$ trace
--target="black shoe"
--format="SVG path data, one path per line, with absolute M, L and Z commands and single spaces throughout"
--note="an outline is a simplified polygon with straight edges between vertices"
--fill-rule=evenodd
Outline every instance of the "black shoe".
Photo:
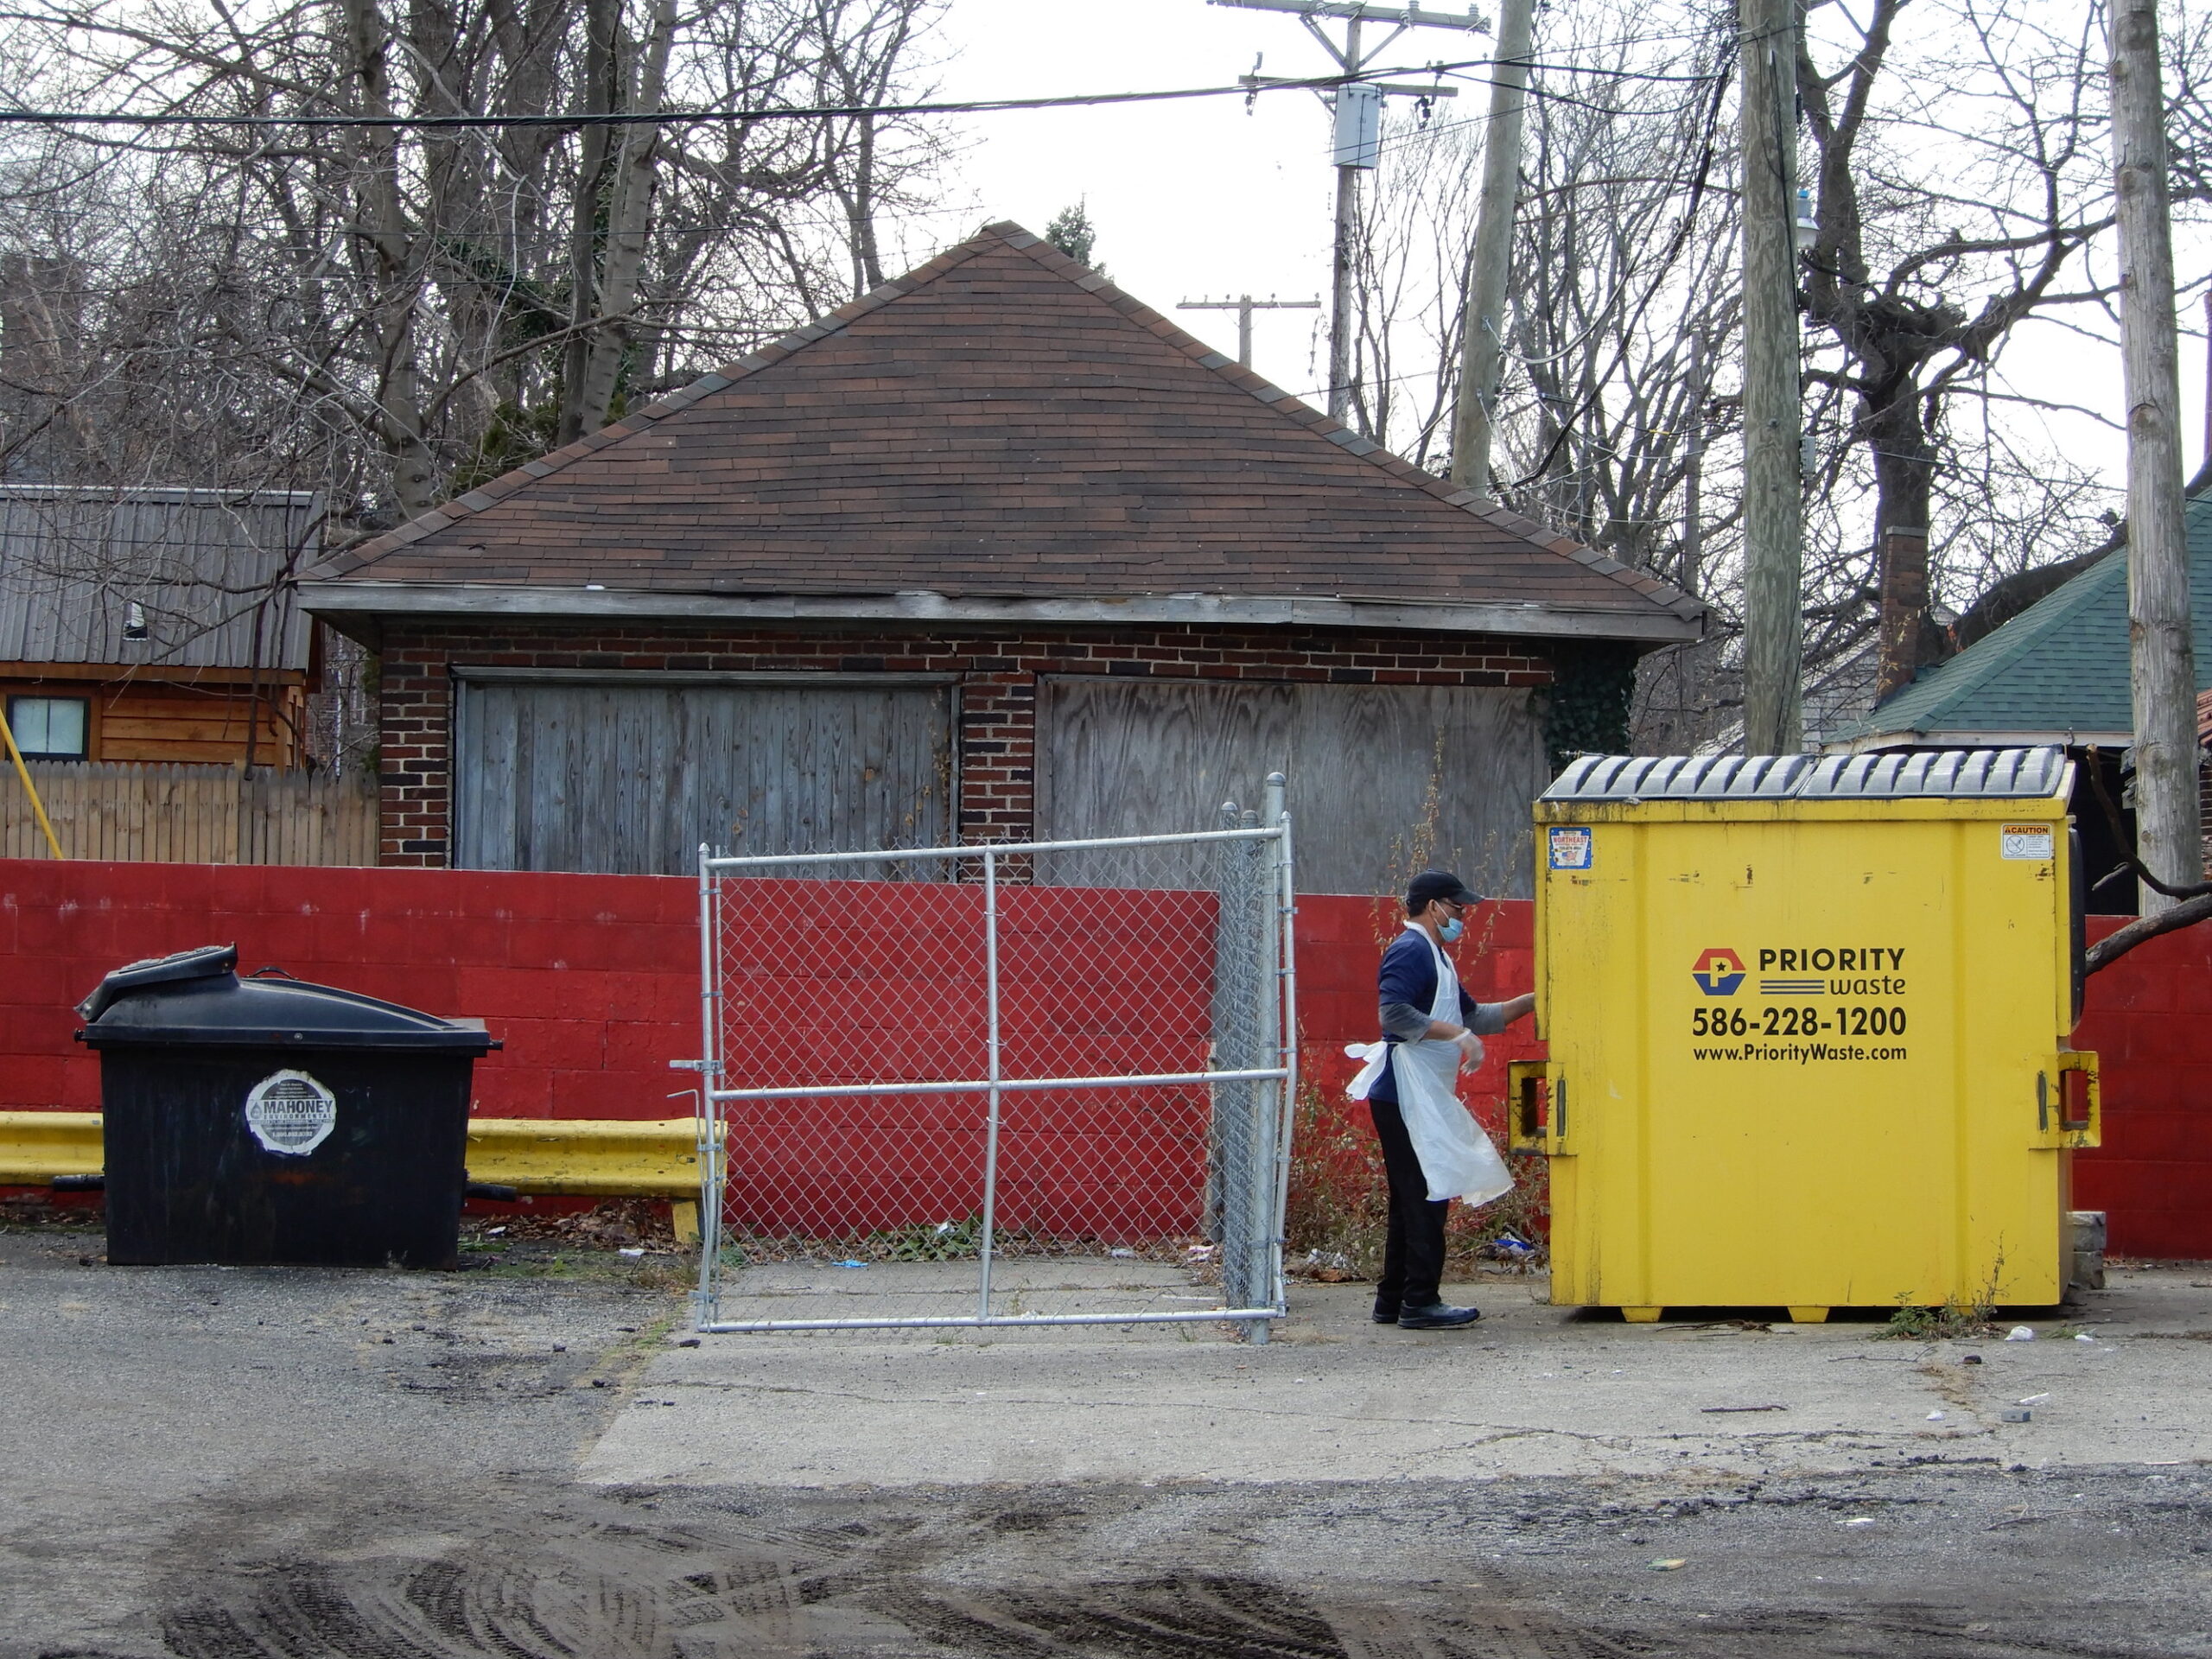
M 1404 1307 L 1396 1321 L 1401 1329 L 1419 1330 L 1455 1328 L 1478 1322 L 1482 1317 L 1478 1309 L 1438 1303 L 1422 1307 Z
M 1399 1303 L 1393 1301 L 1386 1303 L 1378 1300 L 1374 1306 L 1371 1317 L 1374 1323 L 1380 1325 L 1396 1325 L 1401 1316 L 1401 1307 Z

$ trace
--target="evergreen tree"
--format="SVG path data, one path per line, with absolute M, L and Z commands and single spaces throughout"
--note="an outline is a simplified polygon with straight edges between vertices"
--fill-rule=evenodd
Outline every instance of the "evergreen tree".
M 1089 219 L 1085 202 L 1081 200 L 1063 209 L 1047 224 L 1043 237 L 1052 246 L 1078 264 L 1104 276 L 1104 267 L 1094 262 L 1092 256 L 1097 232 Z

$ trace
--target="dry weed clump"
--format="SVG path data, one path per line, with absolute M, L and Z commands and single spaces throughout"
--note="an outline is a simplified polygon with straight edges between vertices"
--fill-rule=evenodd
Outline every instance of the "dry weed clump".
M 1319 1277 L 1372 1279 L 1379 1273 L 1387 1229 L 1387 1187 L 1378 1146 L 1364 1104 L 1331 1096 L 1310 1083 L 1300 1089 L 1286 1219 L 1286 1262 L 1291 1269 Z M 1541 1159 L 1516 1158 L 1510 1162 L 1517 1185 L 1503 1198 L 1478 1208 L 1454 1205 L 1447 1228 L 1447 1273 L 1462 1278 L 1495 1262 L 1498 1239 L 1510 1236 L 1535 1247 L 1518 1265 L 1541 1264 L 1548 1224 L 1548 1168 Z

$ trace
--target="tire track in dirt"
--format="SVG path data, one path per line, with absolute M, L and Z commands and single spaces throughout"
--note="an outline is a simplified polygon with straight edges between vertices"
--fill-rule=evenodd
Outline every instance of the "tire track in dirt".
M 1450 1520 L 1497 1541 L 1552 1520 L 1567 1548 L 1597 1510 L 1547 1490 L 1484 1509 L 1412 1500 L 1069 1488 L 830 1495 L 599 1488 L 518 1478 L 431 1487 L 364 1480 L 208 1500 L 179 1518 L 149 1612 L 168 1659 L 1630 1659 L 1659 1652 L 1733 1659 L 2107 1659 L 2125 1650 L 1967 1624 L 1959 1607 L 1866 1600 L 1847 1618 L 1783 1605 L 1694 1615 L 1632 1592 L 1578 1604 L 1532 1599 L 1524 1584 L 1466 1536 L 1416 1565 L 1402 1548 L 1446 1535 Z M 1331 1570 L 1286 1568 L 1278 1549 L 1287 1527 L 1315 1540 Z M 151 1659 L 151 1654 L 47 1650 L 39 1659 Z M 1728 1512 L 1691 1505 L 1685 1516 L 1726 1520 Z

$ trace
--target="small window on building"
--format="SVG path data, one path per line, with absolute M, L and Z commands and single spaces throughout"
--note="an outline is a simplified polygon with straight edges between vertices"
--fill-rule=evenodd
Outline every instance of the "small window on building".
M 126 602 L 126 613 L 123 636 L 125 641 L 136 642 L 149 640 L 149 633 L 145 609 L 140 601 L 133 600 Z
M 7 705 L 7 719 L 19 750 L 27 759 L 85 760 L 88 754 L 89 699 L 66 697 L 10 696 Z

